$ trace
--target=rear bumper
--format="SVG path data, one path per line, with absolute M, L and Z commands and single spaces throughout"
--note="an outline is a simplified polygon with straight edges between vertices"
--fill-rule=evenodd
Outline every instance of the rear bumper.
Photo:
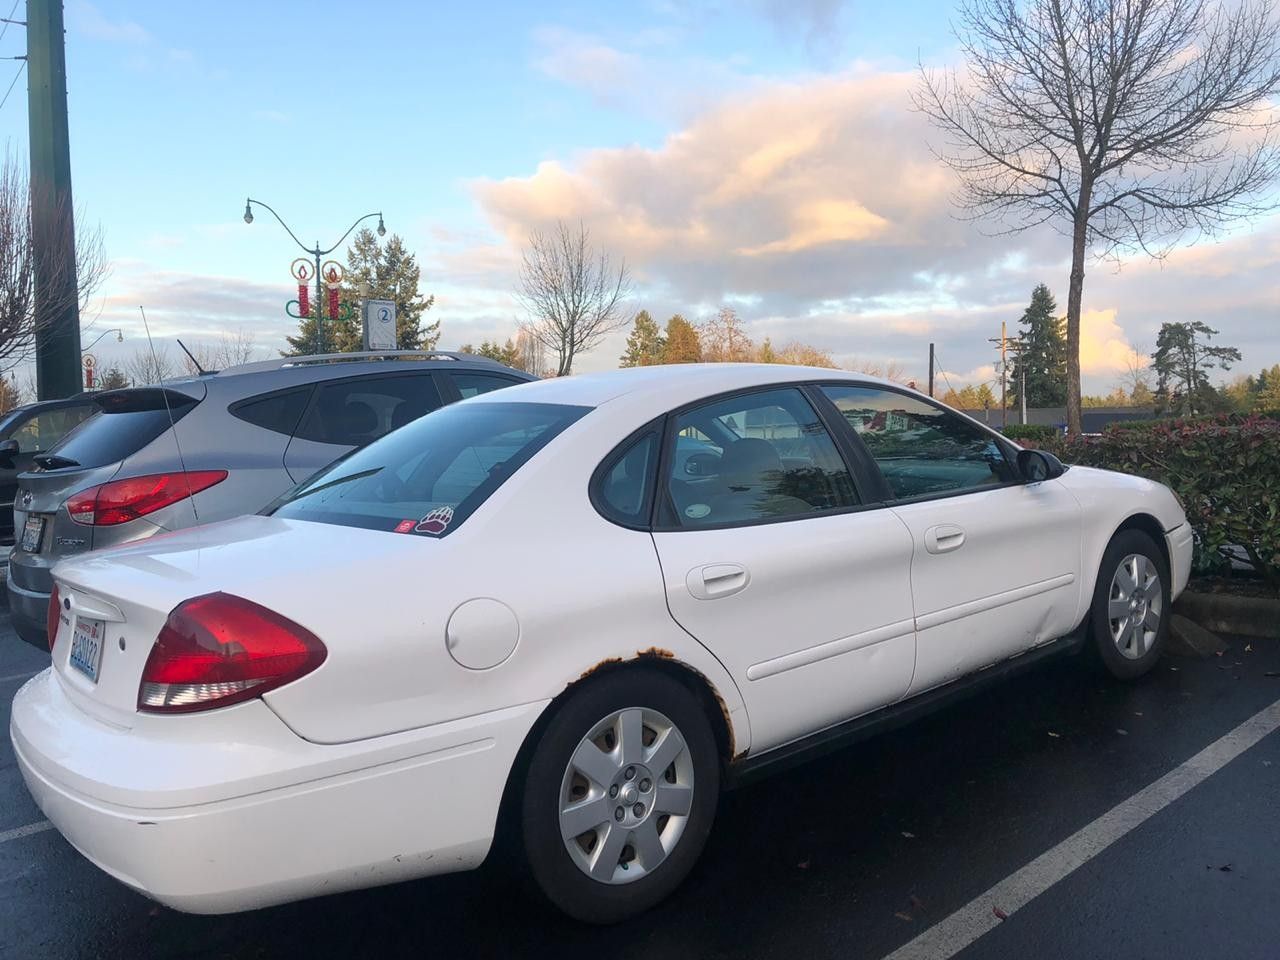
M 1191 573 L 1194 537 L 1190 523 L 1184 523 L 1165 534 L 1169 550 L 1172 583 L 1171 588 L 1171 598 L 1176 599 L 1186 588 Z
M 15 631 L 22 640 L 42 650 L 48 651 L 48 643 L 46 633 L 46 622 L 49 599 L 49 587 L 43 592 L 18 586 L 14 581 L 11 568 L 5 587 L 11 619 Z
M 318 745 L 299 739 L 260 701 L 199 715 L 138 724 L 126 732 L 90 717 L 68 700 L 51 670 L 30 680 L 14 698 L 10 731 L 19 767 L 38 806 L 77 850 L 116 879 L 175 909 L 198 913 L 224 913 L 479 866 L 491 845 L 503 789 L 518 749 L 544 704 L 531 704 L 354 744 Z

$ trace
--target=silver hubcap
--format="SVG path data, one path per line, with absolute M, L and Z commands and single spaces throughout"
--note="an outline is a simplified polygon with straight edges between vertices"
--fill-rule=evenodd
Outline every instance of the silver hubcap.
M 1111 582 L 1108 604 L 1108 617 L 1113 642 L 1121 654 L 1128 659 L 1139 659 L 1150 649 L 1156 638 L 1162 613 L 1163 595 L 1161 583 L 1155 567 L 1144 555 L 1129 555 L 1120 562 Z
M 633 882 L 659 866 L 674 849 L 685 828 L 691 810 L 694 774 L 690 752 L 678 728 L 666 716 L 643 707 L 621 709 L 602 719 L 578 744 L 565 770 L 560 794 L 560 829 L 566 848 L 576 865 L 591 878 L 604 883 L 617 884 Z

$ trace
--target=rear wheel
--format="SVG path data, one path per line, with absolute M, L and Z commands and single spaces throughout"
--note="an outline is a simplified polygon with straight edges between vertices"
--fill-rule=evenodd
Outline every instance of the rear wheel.
M 535 882 L 552 903 L 575 918 L 592 923 L 611 923 L 644 911 L 674 891 L 699 857 L 713 821 L 719 793 L 719 765 L 714 736 L 697 698 L 679 682 L 654 672 L 622 670 L 595 678 L 566 701 L 546 729 L 533 754 L 524 787 L 521 816 L 524 851 Z
M 1152 669 L 1162 653 L 1168 633 L 1171 602 L 1169 571 L 1163 555 L 1149 535 L 1137 530 L 1125 530 L 1113 538 L 1104 555 L 1096 584 L 1091 615 L 1091 622 L 1095 651 L 1104 669 L 1117 679 L 1134 679 Z

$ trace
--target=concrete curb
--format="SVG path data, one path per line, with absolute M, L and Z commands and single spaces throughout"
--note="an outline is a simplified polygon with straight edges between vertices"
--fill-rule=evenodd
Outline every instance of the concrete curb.
M 1280 640 L 1280 599 L 1236 596 L 1222 593 L 1202 593 L 1185 591 L 1174 605 L 1175 612 L 1214 632 L 1258 638 Z

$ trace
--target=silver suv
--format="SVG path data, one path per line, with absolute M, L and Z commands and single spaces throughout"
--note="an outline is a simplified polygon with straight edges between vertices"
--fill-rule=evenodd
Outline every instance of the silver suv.
M 47 452 L 35 458 L 38 469 L 19 475 L 14 507 L 15 538 L 7 587 L 14 628 L 25 641 L 44 647 L 52 565 L 66 556 L 148 537 L 156 533 L 255 512 L 333 460 L 445 404 L 488 391 L 534 379 L 530 375 L 473 355 L 441 352 L 346 353 L 266 361 L 154 386 L 107 391 L 92 397 L 99 410 Z

